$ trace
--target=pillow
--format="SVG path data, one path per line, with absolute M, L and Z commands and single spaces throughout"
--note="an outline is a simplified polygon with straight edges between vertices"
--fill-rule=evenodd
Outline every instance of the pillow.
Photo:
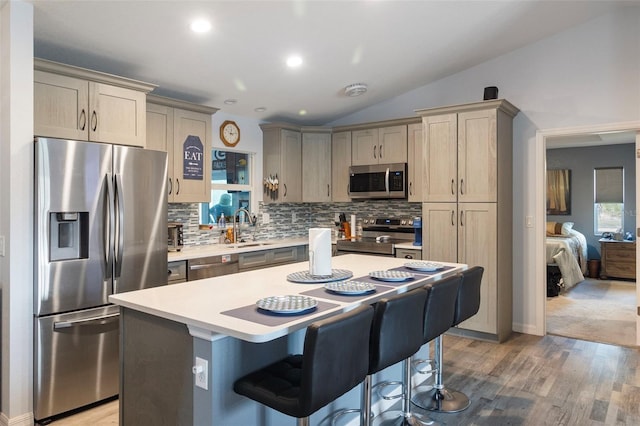
M 561 235 L 562 229 L 562 224 L 557 222 L 547 222 L 546 227 L 546 232 L 547 236 L 560 235 Z
M 564 222 L 561 227 L 561 234 L 567 236 L 571 234 L 571 232 L 569 232 L 573 229 L 574 223 L 572 222 Z

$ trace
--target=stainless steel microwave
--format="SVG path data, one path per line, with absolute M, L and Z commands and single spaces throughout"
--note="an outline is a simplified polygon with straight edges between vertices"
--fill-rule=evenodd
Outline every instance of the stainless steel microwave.
M 407 184 L 407 163 L 394 163 L 392 164 L 383 164 L 360 166 L 351 166 L 349 169 L 349 196 L 353 199 L 366 199 L 407 198 L 407 194 L 406 190 Z

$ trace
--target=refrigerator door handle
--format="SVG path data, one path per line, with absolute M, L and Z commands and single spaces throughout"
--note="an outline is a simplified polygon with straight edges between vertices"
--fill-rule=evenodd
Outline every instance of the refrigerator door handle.
M 115 269 L 114 278 L 119 278 L 122 270 L 122 265 L 124 245 L 124 204 L 122 190 L 123 186 L 120 174 L 115 174 L 115 191 L 117 211 L 116 219 L 117 227 L 117 241 L 114 242 L 115 248 L 115 254 L 114 258 L 115 262 Z
M 105 181 L 107 186 L 107 190 L 105 202 L 107 207 L 108 212 L 104 219 L 104 223 L 105 229 L 103 233 L 104 237 L 104 246 L 105 278 L 109 280 L 112 276 L 113 264 L 113 257 L 114 255 L 112 245 L 115 237 L 114 218 L 114 205 L 113 201 L 114 197 L 114 191 L 110 173 L 105 175 Z
M 68 329 L 74 327 L 89 326 L 102 325 L 106 325 L 119 320 L 120 313 L 113 314 L 104 316 L 94 317 L 71 321 L 66 321 L 54 322 L 53 329 L 56 330 Z

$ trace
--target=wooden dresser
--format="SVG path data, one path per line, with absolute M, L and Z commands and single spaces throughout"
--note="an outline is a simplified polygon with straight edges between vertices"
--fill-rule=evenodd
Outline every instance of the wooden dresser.
M 615 278 L 636 279 L 636 241 L 619 241 L 607 239 L 600 239 L 601 253 L 601 268 L 600 277 L 604 279 L 609 278 Z

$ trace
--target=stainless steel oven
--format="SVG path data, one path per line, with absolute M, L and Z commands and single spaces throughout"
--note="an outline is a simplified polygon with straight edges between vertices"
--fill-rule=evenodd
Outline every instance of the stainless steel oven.
M 413 222 L 413 218 L 364 218 L 362 222 L 362 237 L 359 239 L 351 240 L 345 239 L 336 241 L 336 249 L 338 255 L 348 253 L 355 253 L 375 255 L 392 257 L 395 256 L 395 246 L 398 244 L 412 242 L 414 233 Z

